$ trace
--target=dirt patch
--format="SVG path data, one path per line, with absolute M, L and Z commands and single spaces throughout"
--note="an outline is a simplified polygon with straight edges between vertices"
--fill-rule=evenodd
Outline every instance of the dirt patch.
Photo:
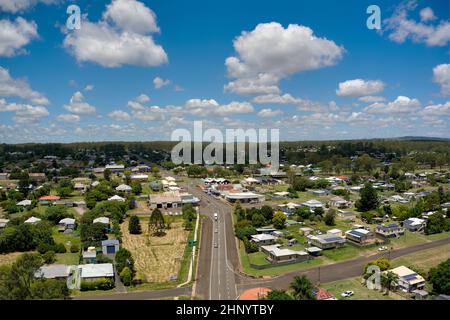
M 4 254 L 0 254 L 0 266 L 5 265 L 10 265 L 16 261 L 17 257 L 18 257 L 24 253 L 25 252 L 12 252 L 14 253 Z
M 184 230 L 182 226 L 182 222 L 173 222 L 170 229 L 166 231 L 166 235 L 161 237 L 148 236 L 148 227 L 147 220 L 141 221 L 141 225 L 143 232 L 141 235 L 130 235 L 128 231 L 128 220 L 121 224 L 123 247 L 130 251 L 135 261 L 135 268 L 137 273 L 137 277 L 148 282 L 168 282 L 171 276 L 178 275 L 185 249 L 189 232 Z

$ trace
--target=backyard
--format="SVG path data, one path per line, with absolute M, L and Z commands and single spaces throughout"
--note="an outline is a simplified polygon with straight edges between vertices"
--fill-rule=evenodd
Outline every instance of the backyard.
M 123 247 L 130 251 L 135 261 L 135 267 L 137 274 L 137 278 L 150 283 L 163 283 L 169 281 L 171 277 L 178 276 L 182 260 L 185 253 L 185 249 L 189 232 L 184 230 L 181 219 L 177 219 L 173 221 L 169 230 L 166 230 L 166 234 L 162 237 L 148 236 L 148 219 L 140 219 L 143 233 L 139 235 L 131 235 L 128 231 L 128 220 L 121 225 Z

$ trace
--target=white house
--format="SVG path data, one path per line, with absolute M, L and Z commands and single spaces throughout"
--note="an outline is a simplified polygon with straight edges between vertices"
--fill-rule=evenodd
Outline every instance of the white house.
M 251 237 L 251 241 L 252 241 L 259 245 L 269 245 L 275 243 L 275 241 L 278 239 L 274 236 L 269 234 L 261 233 L 263 234 L 259 234 L 253 235 Z
M 95 219 L 94 218 L 93 223 L 101 223 L 107 225 L 111 224 L 110 223 L 110 219 L 106 217 L 99 217 Z
M 81 281 L 93 281 L 105 278 L 114 278 L 114 271 L 112 263 L 104 263 L 102 264 L 84 264 L 78 266 L 78 275 Z
M 108 201 L 117 201 L 124 202 L 125 200 L 126 199 L 117 195 L 115 195 L 113 196 L 109 198 L 108 197 Z
M 35 224 L 41 221 L 41 219 L 39 219 L 41 218 L 31 217 L 25 221 L 24 222 L 24 223 Z
M 128 185 L 124 184 L 122 184 L 120 185 L 115 188 L 117 190 L 115 191 L 124 192 L 130 192 L 132 191 L 132 187 Z
M 405 292 L 411 292 L 415 290 L 419 290 L 425 288 L 425 279 L 414 271 L 404 266 L 400 266 L 398 267 L 384 272 L 386 273 L 390 271 L 397 275 L 398 277 L 397 285 L 399 289 Z
M 420 231 L 424 229 L 426 225 L 426 221 L 427 220 L 414 217 L 412 217 L 403 221 L 403 226 L 404 228 L 409 230 L 410 231 Z
M 29 206 L 33 203 L 32 202 L 31 200 L 23 200 L 21 201 L 16 204 L 17 206 L 21 206 L 26 207 L 24 206 Z

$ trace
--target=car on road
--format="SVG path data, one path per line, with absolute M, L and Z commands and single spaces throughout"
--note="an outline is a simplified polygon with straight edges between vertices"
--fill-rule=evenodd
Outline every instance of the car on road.
M 379 247 L 378 250 L 379 251 L 386 251 L 388 248 L 385 246 L 381 246 L 383 247 Z
M 218 233 L 218 229 L 216 227 L 215 229 L 215 233 Z
M 214 248 L 218 248 L 218 243 L 216 241 L 214 244 Z
M 340 294 L 342 295 L 340 296 L 345 297 L 349 297 L 354 295 L 354 292 L 352 291 L 346 291 Z
M 214 218 L 217 222 L 218 218 L 218 214 L 216 213 L 214 213 Z

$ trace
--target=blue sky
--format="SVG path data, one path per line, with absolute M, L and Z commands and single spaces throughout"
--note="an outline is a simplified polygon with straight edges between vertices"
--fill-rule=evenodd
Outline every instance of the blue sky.
M 365 1 L 361 0 L 335 1 L 230 1 L 120 0 L 104 1 L 24 0 L 19 4 L 12 0 L 0 0 L 0 142 L 58 142 L 112 140 L 167 140 L 175 128 L 192 129 L 193 120 L 204 120 L 204 128 L 279 128 L 282 140 L 350 139 L 415 135 L 449 137 L 450 85 L 449 42 L 450 38 L 449 5 L 447 1 Z M 69 4 L 78 4 L 83 15 L 80 30 L 66 30 L 65 25 L 67 17 L 66 10 Z M 381 10 L 381 31 L 366 28 L 367 6 L 377 4 Z

